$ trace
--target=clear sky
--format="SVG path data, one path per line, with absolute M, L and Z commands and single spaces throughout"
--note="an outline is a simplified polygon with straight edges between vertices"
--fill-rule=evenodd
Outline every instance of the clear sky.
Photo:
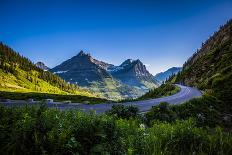
M 54 67 L 63 61 L 75 55 L 82 49 L 90 53 L 96 58 L 113 64 L 118 65 L 127 58 L 140 59 L 147 67 L 150 72 L 154 74 L 174 66 L 181 66 L 210 35 L 229 19 L 232 18 L 232 1 L 230 0 L 169 0 L 114 0 L 75 0 L 59 0 L 55 1 L 43 0 L 32 0 L 28 1 L 22 0 L 0 0 L 0 40 L 8 45 L 23 55 L 31 59 L 33 62 L 42 61 L 50 67 Z

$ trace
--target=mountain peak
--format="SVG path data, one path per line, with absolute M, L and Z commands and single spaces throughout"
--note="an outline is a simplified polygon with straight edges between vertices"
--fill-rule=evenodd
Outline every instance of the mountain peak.
M 125 60 L 120 66 L 123 66 L 121 67 L 126 66 L 132 64 L 134 61 L 135 60 L 129 59 Z
M 40 62 L 35 63 L 36 66 L 41 69 L 46 71 L 49 70 L 49 66 L 48 68 L 43 62 L 39 61 Z
M 140 63 L 143 64 L 140 60 L 141 59 L 137 59 L 137 60 L 132 61 L 136 64 Z
M 82 56 L 80 57 L 85 56 L 91 57 L 89 56 L 92 56 L 88 53 L 85 53 L 82 49 L 77 55 L 78 56 Z

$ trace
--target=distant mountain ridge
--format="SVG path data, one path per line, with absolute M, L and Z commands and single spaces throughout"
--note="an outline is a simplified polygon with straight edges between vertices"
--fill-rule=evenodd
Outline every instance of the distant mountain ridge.
M 182 70 L 182 67 L 174 67 L 170 68 L 167 70 L 163 72 L 157 73 L 154 77 L 155 79 L 161 82 L 162 82 L 169 78 L 171 75 L 176 74 Z
M 152 74 L 150 74 L 140 60 L 133 60 L 129 59 L 124 62 L 119 66 L 115 66 L 111 64 L 101 61 L 95 59 L 89 54 L 80 51 L 80 53 L 73 57 L 65 61 L 59 65 L 51 69 L 50 71 L 58 75 L 67 81 L 71 83 L 80 85 L 89 89 L 95 92 L 99 92 L 103 94 L 103 95 L 107 97 L 120 98 L 136 97 L 140 96 L 145 93 L 148 89 L 159 86 L 158 84 L 153 78 Z

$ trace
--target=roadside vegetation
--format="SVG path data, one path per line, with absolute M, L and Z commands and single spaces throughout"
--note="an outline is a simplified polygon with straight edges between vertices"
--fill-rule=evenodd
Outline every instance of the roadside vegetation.
M 138 109 L 135 107 L 115 106 L 105 114 L 100 115 L 93 112 L 87 113 L 80 112 L 76 110 L 62 111 L 55 109 L 48 109 L 43 103 L 41 106 L 27 107 L 20 108 L 16 107 L 10 108 L 0 107 L 0 142 L 0 154 L 30 154 L 81 154 L 85 155 L 94 154 L 143 154 L 147 155 L 156 154 L 176 155 L 187 154 L 220 154 L 229 155 L 232 151 L 231 145 L 232 143 L 232 134 L 224 131 L 224 129 L 218 126 L 223 122 L 218 122 L 217 113 L 218 107 L 210 107 L 211 100 L 213 101 L 211 97 L 204 97 L 201 99 L 195 99 L 179 106 L 171 106 L 166 103 L 162 103 L 158 106 L 152 108 L 150 112 L 145 115 L 138 115 Z
M 163 84 L 159 87 L 151 90 L 149 92 L 138 98 L 138 100 L 143 100 L 147 99 L 158 98 L 168 96 L 175 94 L 180 91 L 180 88 L 179 87 L 169 83 L 165 83 L 167 84 Z

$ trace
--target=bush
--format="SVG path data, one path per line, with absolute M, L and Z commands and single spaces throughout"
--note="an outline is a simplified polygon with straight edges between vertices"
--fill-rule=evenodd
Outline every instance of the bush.
M 170 107 L 169 103 L 165 102 L 161 102 L 159 105 L 155 106 L 153 106 L 151 110 L 147 113 L 146 112 L 145 116 L 147 120 L 147 123 L 150 125 L 154 120 L 157 121 L 157 120 L 162 121 L 170 122 L 174 121 L 177 117 L 175 112 L 173 112 L 173 111 Z
M 121 104 L 119 105 L 113 105 L 111 109 L 112 110 L 107 111 L 107 114 L 110 115 L 114 115 L 119 118 L 124 118 L 129 119 L 131 117 L 135 118 L 138 114 L 139 111 L 137 107 L 133 106 L 129 105 L 131 106 L 125 106 Z
M 232 94 L 232 73 L 228 74 L 215 78 L 212 83 L 212 88 L 215 96 L 221 100 L 225 103 L 222 107 L 225 112 L 227 112 L 232 113 L 232 97 L 231 92 Z M 230 67 L 230 72 L 232 72 L 232 67 Z M 224 71 L 226 72 L 227 70 L 225 69 Z
M 220 115 L 220 107 L 222 103 L 222 102 L 218 100 L 214 97 L 205 95 L 204 97 L 198 98 L 191 99 L 191 100 L 179 105 L 169 105 L 169 104 L 165 102 L 161 103 L 157 106 L 153 106 L 151 110 L 145 115 L 148 125 L 150 125 L 154 120 L 157 121 L 157 120 L 161 121 L 172 122 L 178 119 L 182 120 L 186 120 L 190 118 L 194 118 L 196 121 L 198 126 L 201 127 L 203 126 L 214 127 L 218 125 L 222 125 L 222 119 Z

